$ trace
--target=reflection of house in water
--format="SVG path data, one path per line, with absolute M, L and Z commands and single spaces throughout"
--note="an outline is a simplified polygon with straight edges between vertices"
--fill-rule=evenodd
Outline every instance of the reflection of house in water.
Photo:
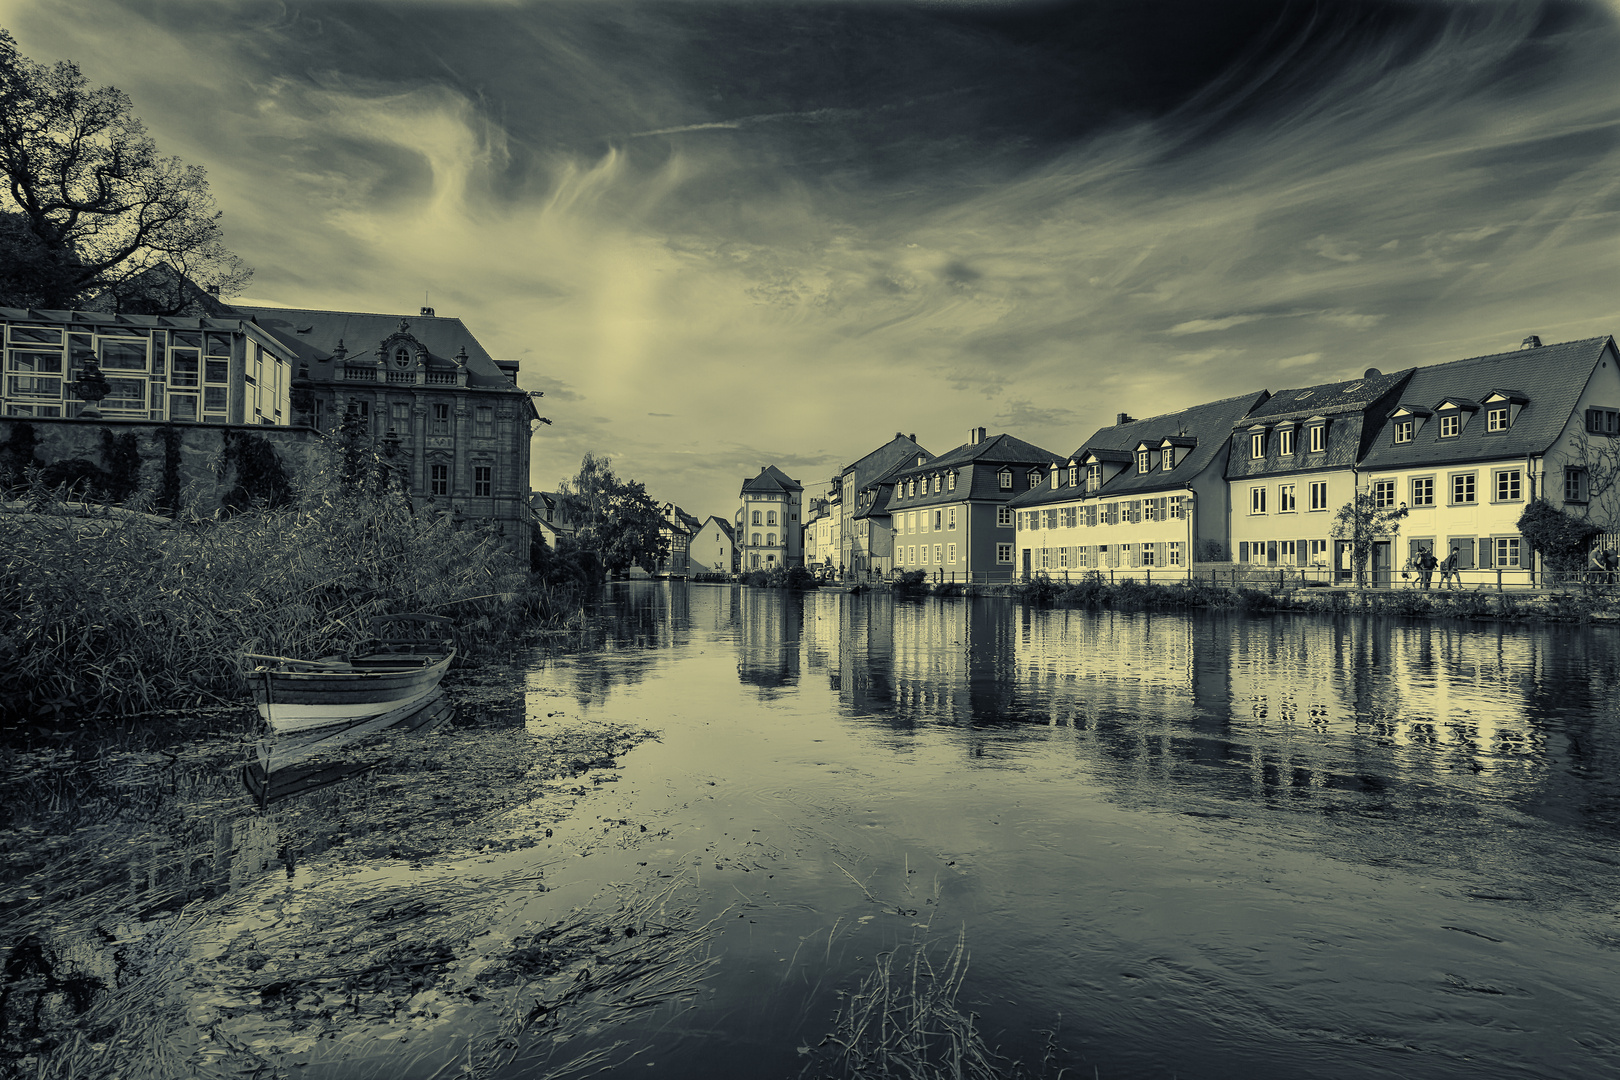
M 746 588 L 740 590 L 738 673 L 740 681 L 767 688 L 797 685 L 800 671 L 800 641 L 806 604 L 802 594 L 770 589 Z

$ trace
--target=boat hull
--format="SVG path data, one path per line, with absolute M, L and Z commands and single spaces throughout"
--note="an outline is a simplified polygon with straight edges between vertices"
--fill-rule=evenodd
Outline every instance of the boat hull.
M 275 733 L 288 733 L 361 722 L 428 698 L 436 689 L 454 657 L 454 650 L 444 655 L 390 659 L 362 658 L 337 670 L 300 670 L 284 666 L 256 671 L 250 677 L 260 714 Z

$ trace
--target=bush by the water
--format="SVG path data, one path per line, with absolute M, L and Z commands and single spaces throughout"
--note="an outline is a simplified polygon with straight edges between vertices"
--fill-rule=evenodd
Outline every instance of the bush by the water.
M 802 566 L 785 567 L 778 565 L 767 568 L 752 570 L 743 576 L 743 583 L 753 587 L 796 590 L 813 589 L 818 587 L 818 583 L 813 573 Z
M 920 570 L 904 571 L 897 574 L 892 582 L 892 590 L 899 593 L 919 593 L 927 586 L 927 571 Z
M 172 522 L 138 513 L 91 510 L 89 516 L 74 514 L 36 481 L 26 504 L 43 512 L 0 514 L 0 547 L 8 556 L 0 573 L 0 737 L 12 740 L 63 729 L 97 729 L 110 718 L 244 699 L 241 653 L 310 657 L 345 651 L 365 637 L 370 616 L 424 610 L 455 619 L 463 651 L 477 654 L 576 612 L 577 592 L 533 577 L 510 541 L 484 526 L 456 526 L 447 515 L 416 514 L 395 485 L 360 483 L 327 469 L 308 480 L 300 500 L 287 508 Z

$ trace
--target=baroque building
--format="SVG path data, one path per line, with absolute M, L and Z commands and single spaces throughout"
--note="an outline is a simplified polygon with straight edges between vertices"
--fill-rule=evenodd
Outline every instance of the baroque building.
M 416 506 L 449 512 L 461 518 L 491 520 L 502 533 L 513 533 L 530 522 L 530 437 L 539 417 L 530 394 L 517 386 L 518 361 L 494 359 L 458 318 L 436 316 L 432 308 L 423 308 L 415 319 L 395 315 L 237 305 L 234 309 L 290 347 L 297 362 L 289 393 L 293 422 L 329 432 L 351 416 L 385 453 L 404 459 L 408 493 Z

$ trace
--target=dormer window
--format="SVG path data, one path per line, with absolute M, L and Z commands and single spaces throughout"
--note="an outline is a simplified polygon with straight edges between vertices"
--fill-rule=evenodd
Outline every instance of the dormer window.
M 956 484 L 957 474 L 953 471 L 947 475 L 948 490 L 953 491 L 956 489 Z
M 907 481 L 907 493 L 908 497 L 915 496 L 916 492 L 916 482 L 915 477 Z
M 1176 455 L 1173 447 L 1165 446 L 1161 452 L 1161 467 L 1163 471 L 1171 471 L 1174 467 Z
M 1323 453 L 1326 449 L 1326 440 L 1327 427 L 1324 423 L 1314 425 L 1309 428 L 1309 453 Z
M 998 474 L 998 481 L 999 489 L 1009 491 L 1013 489 L 1013 478 L 1011 470 L 1005 469 Z
M 1087 490 L 1093 492 L 1099 491 L 1103 483 L 1102 472 L 1102 464 L 1094 462 L 1087 465 Z
M 1461 413 L 1454 412 L 1440 417 L 1439 438 L 1454 438 L 1460 434 L 1461 422 Z
M 1250 458 L 1255 459 L 1263 459 L 1266 455 L 1266 433 L 1262 431 L 1250 433 Z
M 1136 456 L 1138 473 L 1143 474 L 1148 473 L 1151 468 L 1151 451 L 1145 449 L 1137 450 Z
M 1495 432 L 1506 431 L 1509 426 L 1509 408 L 1505 405 L 1490 408 L 1487 412 L 1487 432 Z
M 1412 442 L 1414 431 L 1414 422 L 1410 419 L 1403 419 L 1395 422 L 1394 429 L 1394 443 L 1400 444 Z
M 1279 431 L 1279 454 L 1285 457 L 1293 455 L 1295 451 L 1296 431 L 1293 427 L 1285 427 Z
M 1028 486 L 1032 489 L 1040 486 L 1042 480 L 1041 471 L 1033 469 L 1028 472 Z
M 1077 485 L 1078 479 L 1078 467 L 1072 464 L 1068 467 L 1067 474 L 1067 482 L 1068 486 L 1073 487 Z

